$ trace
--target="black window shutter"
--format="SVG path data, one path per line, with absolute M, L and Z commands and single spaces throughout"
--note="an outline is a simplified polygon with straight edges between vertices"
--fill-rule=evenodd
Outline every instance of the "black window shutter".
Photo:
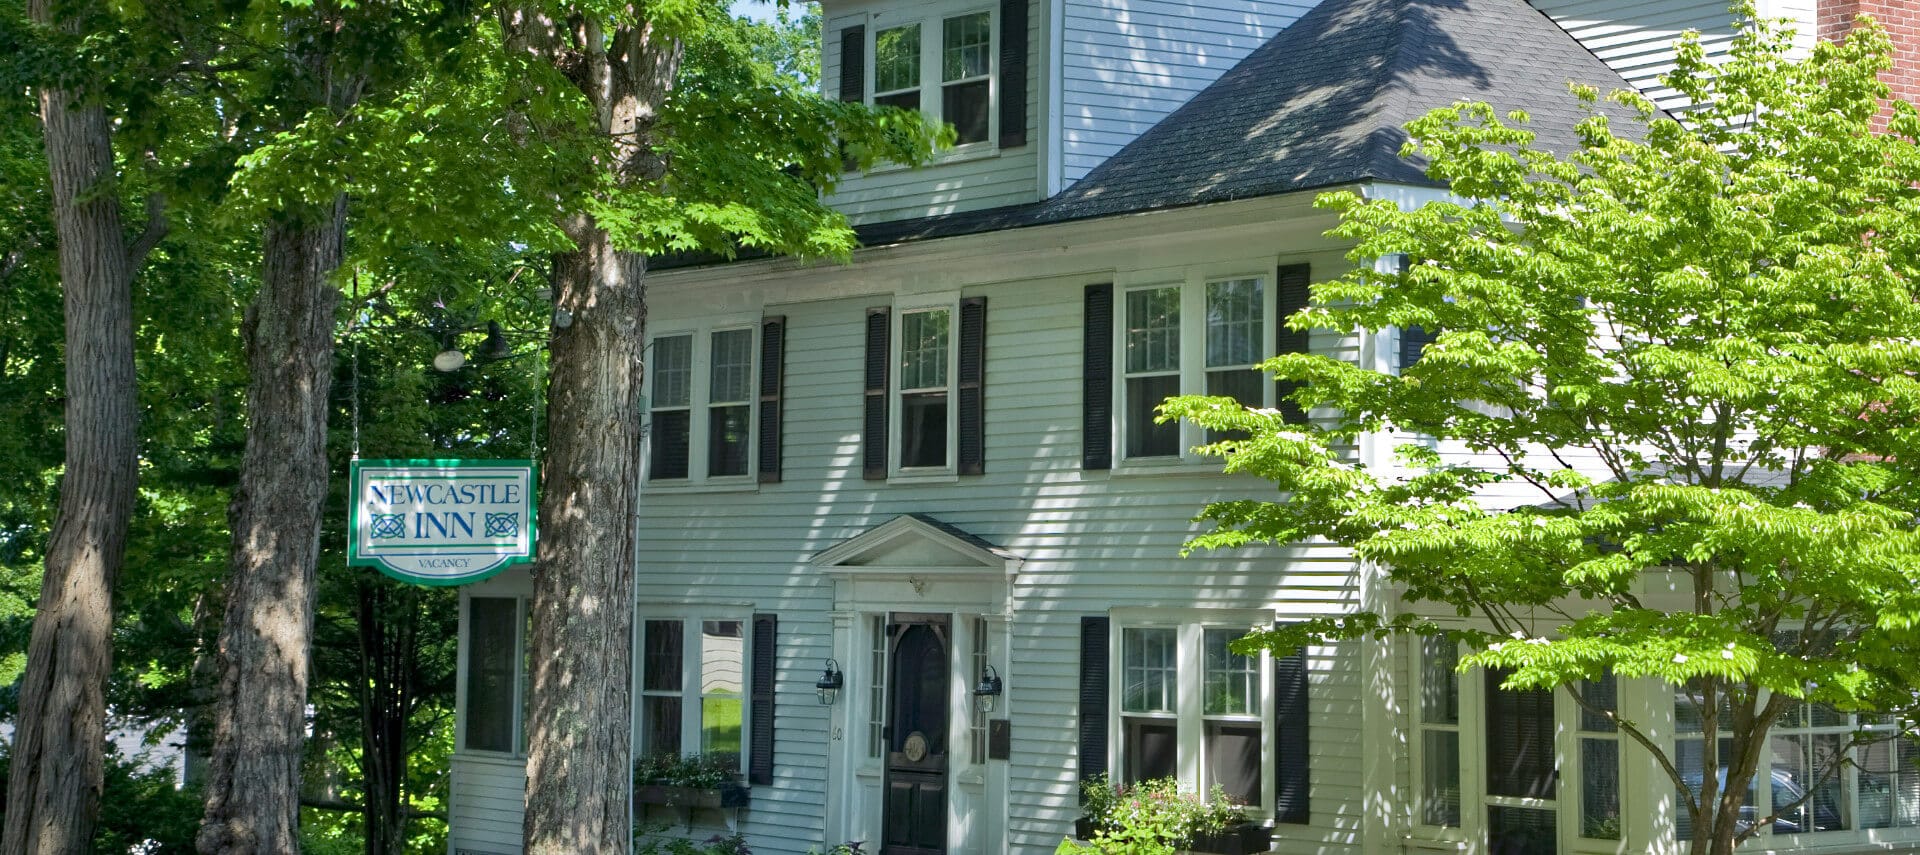
M 1310 748 L 1308 725 L 1308 685 L 1305 649 L 1275 659 L 1275 740 L 1276 750 L 1274 818 L 1278 823 L 1305 824 L 1309 822 L 1309 791 Z
M 777 618 L 771 614 L 755 614 L 752 619 L 752 683 L 749 701 L 751 728 L 750 734 L 751 750 L 748 766 L 748 783 L 771 785 L 774 753 L 774 718 L 776 638 Z
M 1026 144 L 1028 24 L 1028 0 L 1002 0 L 1000 14 L 1000 44 L 999 75 L 997 79 L 999 103 L 999 149 L 1019 148 Z
M 1113 325 L 1113 286 L 1109 284 L 1088 285 L 1085 290 L 1083 369 L 1083 469 L 1106 470 L 1112 467 L 1112 411 L 1113 389 L 1112 345 Z
M 1284 325 L 1287 319 L 1308 305 L 1310 294 L 1311 269 L 1306 263 L 1279 266 L 1276 278 L 1276 313 L 1274 327 L 1274 354 L 1308 353 L 1310 337 L 1307 332 L 1289 329 Z M 1276 381 L 1276 395 L 1277 407 L 1287 422 L 1300 423 L 1305 421 L 1305 414 L 1298 405 L 1287 398 L 1300 387 L 1297 381 Z
M 890 338 L 891 307 L 874 307 L 866 310 L 866 332 L 863 457 L 863 478 L 867 480 L 884 480 L 887 476 L 889 439 L 888 434 Z
M 959 320 L 958 411 L 958 470 L 960 475 L 978 475 L 984 473 L 984 358 L 986 297 L 970 297 L 960 300 Z
M 758 480 L 762 483 L 778 483 L 781 479 L 783 419 L 782 400 L 784 361 L 784 317 L 770 316 L 763 319 L 761 327 L 761 351 L 758 438 Z
M 1080 696 L 1079 701 L 1079 776 L 1083 782 L 1108 772 L 1109 691 L 1109 617 L 1103 616 L 1082 616 L 1081 623 Z
M 1415 325 L 1401 329 L 1399 353 L 1400 368 L 1403 372 L 1419 361 L 1428 345 L 1434 340 L 1434 336 L 1420 326 Z
M 864 100 L 865 26 L 859 25 L 843 28 L 841 35 L 840 79 L 839 100 L 856 102 Z

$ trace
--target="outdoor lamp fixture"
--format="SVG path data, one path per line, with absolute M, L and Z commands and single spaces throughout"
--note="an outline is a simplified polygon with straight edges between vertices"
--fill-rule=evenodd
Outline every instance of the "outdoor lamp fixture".
M 989 713 L 994 710 L 997 697 L 1003 693 L 1003 682 L 994 666 L 986 665 L 982 676 L 973 691 L 976 705 L 979 711 Z
M 487 321 L 487 334 L 481 346 L 480 357 L 485 360 L 494 361 L 502 360 L 512 356 L 511 347 L 499 322 L 495 321 Z
M 436 370 L 444 373 L 458 370 L 466 364 L 466 358 L 463 352 L 458 349 L 451 334 L 443 337 L 442 341 L 443 349 L 434 356 L 432 363 Z
M 825 669 L 816 684 L 817 693 L 820 705 L 830 705 L 834 703 L 838 692 L 844 685 L 844 678 L 836 660 L 828 659 L 825 664 Z

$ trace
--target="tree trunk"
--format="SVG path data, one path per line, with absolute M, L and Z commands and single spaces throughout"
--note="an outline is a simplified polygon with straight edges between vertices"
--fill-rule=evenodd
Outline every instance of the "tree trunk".
M 572 321 L 553 330 L 548 393 L 549 441 L 543 463 L 539 514 L 541 533 L 531 606 L 532 670 L 524 841 L 527 855 L 628 851 L 631 844 L 632 639 L 640 459 L 640 397 L 644 338 L 646 257 L 617 249 L 612 235 L 590 216 L 581 211 L 560 219 L 574 250 L 555 258 L 556 314 L 564 312 Z M 563 23 L 533 8 L 506 8 L 501 11 L 507 47 L 551 64 L 578 88 L 611 146 L 601 165 L 619 185 L 644 190 L 663 176 L 667 165 L 653 145 L 653 125 L 682 60 L 682 45 L 652 28 L 642 4 L 628 4 L 617 22 L 596 9 L 572 14 Z
M 577 251 L 559 256 L 554 264 L 558 307 L 573 314 L 572 325 L 553 334 L 548 408 L 549 442 L 544 461 L 540 502 L 541 539 L 532 605 L 532 686 L 525 837 L 528 855 L 625 851 L 630 845 L 630 754 L 635 525 L 640 456 L 639 400 L 644 319 L 644 256 L 613 250 L 604 231 L 589 227 Z
M 136 397 L 131 309 L 131 276 L 136 264 L 123 234 L 118 195 L 108 190 L 114 178 L 111 127 L 102 106 L 74 106 L 78 92 L 50 87 L 39 92 L 64 295 L 66 463 L 22 680 L 0 852 L 15 855 L 88 852 L 103 786 L 104 686 L 111 664 L 112 590 L 123 562 L 136 485 Z M 30 15 L 40 24 L 71 26 L 54 20 L 53 2 L 31 2 Z
M 283 215 L 267 223 L 263 239 L 264 273 L 260 292 L 248 310 L 244 326 L 249 372 L 247 442 L 238 486 L 230 511 L 233 535 L 225 611 L 219 641 L 220 677 L 206 795 L 207 809 L 196 843 L 202 855 L 298 852 L 298 810 L 313 618 L 313 587 L 328 474 L 326 436 L 333 357 L 334 314 L 339 294 L 328 281 L 341 262 L 345 223 L 345 196 L 298 219 Z
M 365 797 L 363 811 L 366 855 L 400 855 L 405 851 L 407 754 L 406 736 L 415 698 L 413 676 L 416 671 L 420 610 L 417 596 L 379 580 L 362 581 L 358 587 L 359 650 L 360 672 L 358 683 L 361 706 L 361 768 Z

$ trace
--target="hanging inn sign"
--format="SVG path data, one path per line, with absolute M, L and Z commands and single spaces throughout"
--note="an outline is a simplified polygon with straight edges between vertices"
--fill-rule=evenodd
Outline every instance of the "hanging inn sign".
M 349 566 L 374 566 L 388 575 L 410 583 L 440 586 L 465 584 L 490 577 L 512 564 L 532 562 L 535 545 L 535 465 L 526 460 L 357 460 L 352 463 L 350 481 Z

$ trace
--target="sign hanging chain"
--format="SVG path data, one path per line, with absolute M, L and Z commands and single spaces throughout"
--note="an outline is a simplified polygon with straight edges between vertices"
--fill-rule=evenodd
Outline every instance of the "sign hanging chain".
M 534 376 L 533 401 L 530 407 L 529 424 L 529 442 L 528 459 L 537 464 L 539 459 L 539 422 L 545 399 L 545 390 L 544 377 L 547 354 L 547 342 L 538 345 L 533 356 L 534 368 Z
M 358 461 L 361 453 L 360 428 L 360 381 L 359 338 L 354 328 L 358 326 L 358 315 L 349 325 L 351 364 L 351 397 L 352 459 Z M 365 308 L 360 303 L 360 269 L 356 266 L 353 276 L 354 305 L 356 313 L 364 312 Z

